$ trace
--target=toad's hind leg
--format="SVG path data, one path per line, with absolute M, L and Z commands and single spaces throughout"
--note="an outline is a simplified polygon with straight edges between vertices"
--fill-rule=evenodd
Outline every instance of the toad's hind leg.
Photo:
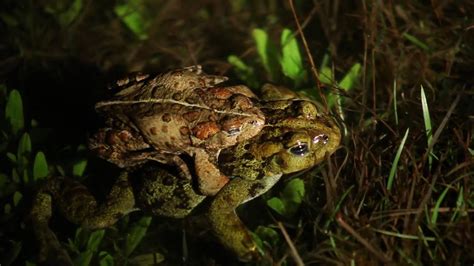
M 132 189 L 129 183 L 127 174 L 122 174 L 116 182 L 104 203 L 98 204 L 94 197 L 90 193 L 86 187 L 78 182 L 69 178 L 61 177 L 50 178 L 46 182 L 40 189 L 34 199 L 30 215 L 32 222 L 35 235 L 39 243 L 39 261 L 47 264 L 56 265 L 72 265 L 72 262 L 67 253 L 61 246 L 54 233 L 49 227 L 49 221 L 51 217 L 53 209 L 53 204 L 58 207 L 65 218 L 74 223 L 79 224 L 85 228 L 96 229 L 103 228 L 112 225 L 120 218 L 126 214 L 134 210 L 135 202 Z
M 212 230 L 222 244 L 232 251 L 243 261 L 250 261 L 260 258 L 256 245 L 252 239 L 247 228 L 236 214 L 235 209 L 240 205 L 263 194 L 277 182 L 282 175 L 277 174 L 263 177 L 257 180 L 248 180 L 238 177 L 234 178 L 222 188 L 214 198 L 209 209 L 208 215 Z

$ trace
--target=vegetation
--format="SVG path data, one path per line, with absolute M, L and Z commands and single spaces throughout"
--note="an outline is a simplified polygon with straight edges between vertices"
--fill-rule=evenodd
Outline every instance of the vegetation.
M 383 1 L 274 1 L 162 1 L 140 0 L 121 1 L 57 0 L 42 2 L 5 0 L 0 7 L 0 122 L 0 264 L 36 265 L 36 249 L 28 214 L 34 192 L 43 179 L 61 175 L 72 176 L 92 186 L 97 196 L 104 195 L 119 172 L 116 168 L 88 154 L 84 144 L 87 138 L 101 122 L 92 105 L 108 95 L 107 84 L 129 72 L 160 72 L 167 69 L 202 63 L 207 73 L 225 74 L 257 91 L 266 81 L 281 84 L 321 103 L 321 108 L 337 116 L 344 134 L 340 149 L 317 168 L 286 179 L 268 193 L 238 209 L 242 218 L 250 225 L 264 258 L 258 265 L 329 264 L 377 265 L 387 263 L 419 265 L 469 265 L 474 263 L 474 75 L 474 4 L 470 1 L 403 1 L 395 3 Z M 133 213 L 111 228 L 91 232 L 70 224 L 56 213 L 51 225 L 77 265 L 138 265 L 162 262 L 167 265 L 187 263 L 193 265 L 239 265 L 237 261 L 218 244 L 207 229 L 205 218 L 199 211 L 182 221 L 156 217 L 151 218 L 140 212 Z

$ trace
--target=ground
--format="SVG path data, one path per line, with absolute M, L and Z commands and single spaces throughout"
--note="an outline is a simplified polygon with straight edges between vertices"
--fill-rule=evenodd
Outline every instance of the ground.
M 227 75 L 233 84 L 244 83 L 256 91 L 266 82 L 281 84 L 318 101 L 338 119 L 344 134 L 340 149 L 317 168 L 295 177 L 289 177 L 263 197 L 244 206 L 239 211 L 260 241 L 266 258 L 258 264 L 340 264 L 375 265 L 383 263 L 465 265 L 474 264 L 474 135 L 474 18 L 474 3 L 467 1 L 277 1 L 210 1 L 119 1 L 57 0 L 46 3 L 7 0 L 0 3 L 0 82 L 1 124 L 0 203 L 3 209 L 0 223 L 1 265 L 32 263 L 36 261 L 36 248 L 27 215 L 35 189 L 42 178 L 60 175 L 74 176 L 95 188 L 98 195 L 107 190 L 119 170 L 87 153 L 84 147 L 87 137 L 103 123 L 93 108 L 95 102 L 110 95 L 108 84 L 130 72 L 157 72 L 201 63 L 206 72 Z M 190 265 L 226 265 L 239 263 L 218 244 L 208 231 L 202 214 L 198 209 L 193 216 L 183 220 L 149 218 L 140 212 L 133 213 L 113 228 L 93 233 L 82 231 L 55 215 L 52 226 L 77 264 L 130 263 L 141 264 L 159 260 L 165 265 L 181 264 L 183 259 Z

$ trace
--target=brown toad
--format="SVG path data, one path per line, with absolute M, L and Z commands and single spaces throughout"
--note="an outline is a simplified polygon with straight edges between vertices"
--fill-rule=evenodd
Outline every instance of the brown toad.
M 214 86 L 228 79 L 227 77 L 203 74 L 201 66 L 194 66 L 171 71 L 156 76 L 138 75 L 130 79 L 118 81 L 119 91 L 112 99 L 96 103 L 96 109 L 107 117 L 107 127 L 102 129 L 89 140 L 89 148 L 99 156 L 121 167 L 129 167 L 151 160 L 178 166 L 183 176 L 191 180 L 189 169 L 180 157 L 182 153 L 194 158 L 194 167 L 198 180 L 200 192 L 205 195 L 214 195 L 228 180 L 227 176 L 221 174 L 216 165 L 216 161 L 220 150 L 255 136 L 264 125 L 264 117 L 261 111 L 251 102 L 257 98 L 250 89 L 242 85 L 234 86 Z

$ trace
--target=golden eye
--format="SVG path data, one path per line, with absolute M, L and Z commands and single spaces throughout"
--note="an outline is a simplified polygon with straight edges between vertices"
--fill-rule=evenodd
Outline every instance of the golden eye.
M 236 135 L 240 132 L 240 128 L 238 127 L 234 127 L 236 128 L 232 128 L 228 130 L 227 131 L 228 135 L 232 136 Z
M 306 155 L 308 152 L 309 151 L 308 144 L 304 142 L 301 142 L 294 146 L 289 149 L 289 152 L 295 155 L 302 156 Z

